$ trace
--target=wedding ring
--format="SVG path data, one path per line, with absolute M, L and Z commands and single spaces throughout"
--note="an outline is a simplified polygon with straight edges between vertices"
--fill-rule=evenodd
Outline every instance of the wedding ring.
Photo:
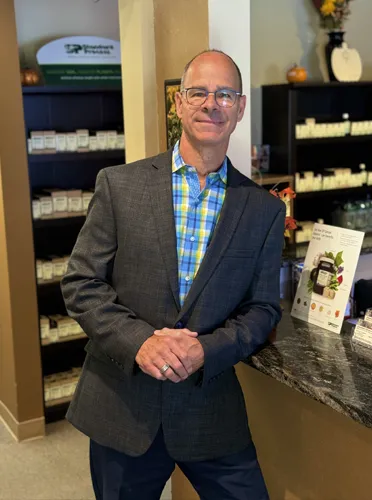
M 161 367 L 160 371 L 163 375 L 170 367 L 170 365 L 166 364 L 164 364 L 162 368 Z

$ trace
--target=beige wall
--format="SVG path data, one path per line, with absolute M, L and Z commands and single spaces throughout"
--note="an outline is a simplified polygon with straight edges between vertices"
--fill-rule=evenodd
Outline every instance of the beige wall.
M 328 38 L 319 28 L 319 17 L 312 4 L 312 0 L 282 0 L 278 1 L 266 0 L 251 0 L 251 51 L 252 70 L 251 74 L 252 90 L 252 143 L 258 143 L 261 139 L 261 91 L 257 88 L 264 84 L 279 83 L 286 81 L 286 72 L 293 63 L 304 65 L 308 70 L 310 78 L 321 79 L 322 75 L 319 65 L 318 53 L 323 57 L 323 46 Z M 370 49 L 370 22 L 372 15 L 372 0 L 357 0 L 351 4 L 352 14 L 345 27 L 347 33 L 345 38 L 351 47 L 358 49 L 362 57 L 364 68 L 363 80 L 372 80 L 372 53 Z
M 199 52 L 208 48 L 209 44 L 208 21 L 208 0 L 154 0 L 155 28 L 156 61 L 159 126 L 159 133 L 160 151 L 166 151 L 165 114 L 164 80 L 180 78 L 184 67 L 189 60 Z
M 154 22 L 154 9 L 153 0 L 119 0 L 119 14 L 122 72 L 122 80 L 124 119 L 126 140 L 126 162 L 130 163 L 148 157 L 156 155 L 159 151 L 158 130 L 158 114 L 156 80 L 156 68 Z
M 51 40 L 65 36 L 80 35 L 87 35 L 100 36 L 119 40 L 118 0 L 100 0 L 96 3 L 92 0 L 14 0 L 16 15 L 18 43 L 27 60 L 32 66 L 36 62 L 35 55 L 38 48 Z
M 32 232 L 28 174 L 21 90 L 13 0 L 2 0 L 0 22 L 0 59 L 7 70 L 2 77 L 0 85 L 0 272 L 1 279 L 0 296 L 0 414 L 18 437 L 23 438 L 33 436 L 35 421 L 37 435 L 43 432 L 43 410 L 38 320 L 36 296 L 35 267 Z M 24 425 L 28 421 L 30 426 Z

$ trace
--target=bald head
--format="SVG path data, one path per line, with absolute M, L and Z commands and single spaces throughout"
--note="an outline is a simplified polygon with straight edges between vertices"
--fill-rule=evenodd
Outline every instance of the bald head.
M 215 57 L 220 58 L 226 62 L 231 66 L 231 70 L 235 73 L 237 81 L 237 90 L 243 94 L 242 76 L 239 68 L 233 59 L 222 51 L 215 49 L 206 50 L 198 54 L 191 59 L 186 65 L 184 69 L 181 81 L 181 87 L 182 91 L 185 87 L 186 78 L 190 68 L 196 63 L 200 61 L 201 62 L 211 57 Z

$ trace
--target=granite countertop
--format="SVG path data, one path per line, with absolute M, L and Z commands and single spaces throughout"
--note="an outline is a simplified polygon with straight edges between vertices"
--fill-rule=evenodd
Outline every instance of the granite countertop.
M 288 312 L 284 312 L 282 321 L 278 326 L 276 338 L 273 342 L 251 357 L 247 363 L 267 375 L 355 420 L 367 427 L 372 427 L 372 350 L 352 343 L 350 333 L 339 335 L 291 317 Z

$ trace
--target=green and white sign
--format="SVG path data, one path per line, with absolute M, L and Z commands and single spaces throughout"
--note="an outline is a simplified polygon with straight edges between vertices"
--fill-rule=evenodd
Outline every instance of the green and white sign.
M 82 36 L 75 36 L 58 39 L 53 41 L 40 48 L 37 54 L 37 60 L 42 72 L 47 85 L 66 85 L 117 86 L 121 86 L 121 67 L 120 42 L 102 37 Z

